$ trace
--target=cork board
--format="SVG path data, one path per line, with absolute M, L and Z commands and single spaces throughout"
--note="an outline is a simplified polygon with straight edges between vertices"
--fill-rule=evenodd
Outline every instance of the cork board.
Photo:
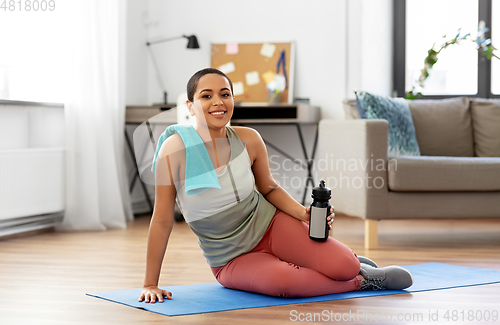
M 286 86 L 275 98 L 274 104 L 279 103 L 293 103 L 294 67 L 294 43 L 235 43 L 211 44 L 211 67 L 216 68 L 226 73 L 233 83 L 234 93 L 236 102 L 250 103 L 270 103 L 273 97 L 273 92 L 268 90 L 268 85 L 272 88 L 273 83 L 269 84 L 270 81 L 280 79 Z M 279 71 L 276 71 L 279 63 Z M 284 65 L 282 57 L 284 55 Z

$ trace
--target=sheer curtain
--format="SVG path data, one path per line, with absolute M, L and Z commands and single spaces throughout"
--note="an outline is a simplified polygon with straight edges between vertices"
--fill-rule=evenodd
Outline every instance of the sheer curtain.
M 133 217 L 126 181 L 127 177 L 124 162 L 124 129 L 125 107 L 124 97 L 125 73 L 125 24 L 126 2 L 118 0 L 74 0 L 68 8 L 67 21 L 62 27 L 68 29 L 68 36 L 65 40 L 68 51 L 65 110 L 66 114 L 66 146 L 67 150 L 66 179 L 66 202 L 65 215 L 60 230 L 104 230 L 108 228 L 125 228 L 127 220 Z

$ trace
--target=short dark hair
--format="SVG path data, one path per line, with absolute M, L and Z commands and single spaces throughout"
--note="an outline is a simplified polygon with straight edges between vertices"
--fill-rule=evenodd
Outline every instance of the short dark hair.
M 221 71 L 217 69 L 213 68 L 206 68 L 196 72 L 189 80 L 187 84 L 187 96 L 189 101 L 193 102 L 194 100 L 194 95 L 196 91 L 198 85 L 199 79 L 205 75 L 210 74 L 218 74 L 226 78 L 228 81 L 230 85 L 231 90 L 231 94 L 233 94 L 233 85 L 229 77 Z

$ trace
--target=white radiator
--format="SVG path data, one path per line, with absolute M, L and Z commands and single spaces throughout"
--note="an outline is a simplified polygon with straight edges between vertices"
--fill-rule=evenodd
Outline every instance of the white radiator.
M 0 221 L 15 218 L 60 212 L 64 210 L 65 194 L 65 148 L 27 148 L 24 149 L 0 150 Z

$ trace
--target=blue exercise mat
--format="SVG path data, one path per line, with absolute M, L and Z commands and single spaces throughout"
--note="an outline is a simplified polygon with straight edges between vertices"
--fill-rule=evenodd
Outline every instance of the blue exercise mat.
M 280 298 L 224 288 L 219 283 L 209 283 L 192 285 L 170 286 L 161 288 L 173 292 L 173 300 L 164 299 L 164 303 L 152 303 L 138 302 L 141 289 L 122 290 L 87 294 L 96 297 L 168 316 L 173 316 L 204 313 L 240 309 L 284 305 L 302 303 L 326 301 L 378 296 L 425 291 L 480 285 L 496 283 L 500 283 L 500 271 L 476 268 L 465 267 L 436 263 L 403 266 L 413 274 L 414 284 L 406 290 L 362 291 L 357 291 L 335 294 L 304 298 Z

